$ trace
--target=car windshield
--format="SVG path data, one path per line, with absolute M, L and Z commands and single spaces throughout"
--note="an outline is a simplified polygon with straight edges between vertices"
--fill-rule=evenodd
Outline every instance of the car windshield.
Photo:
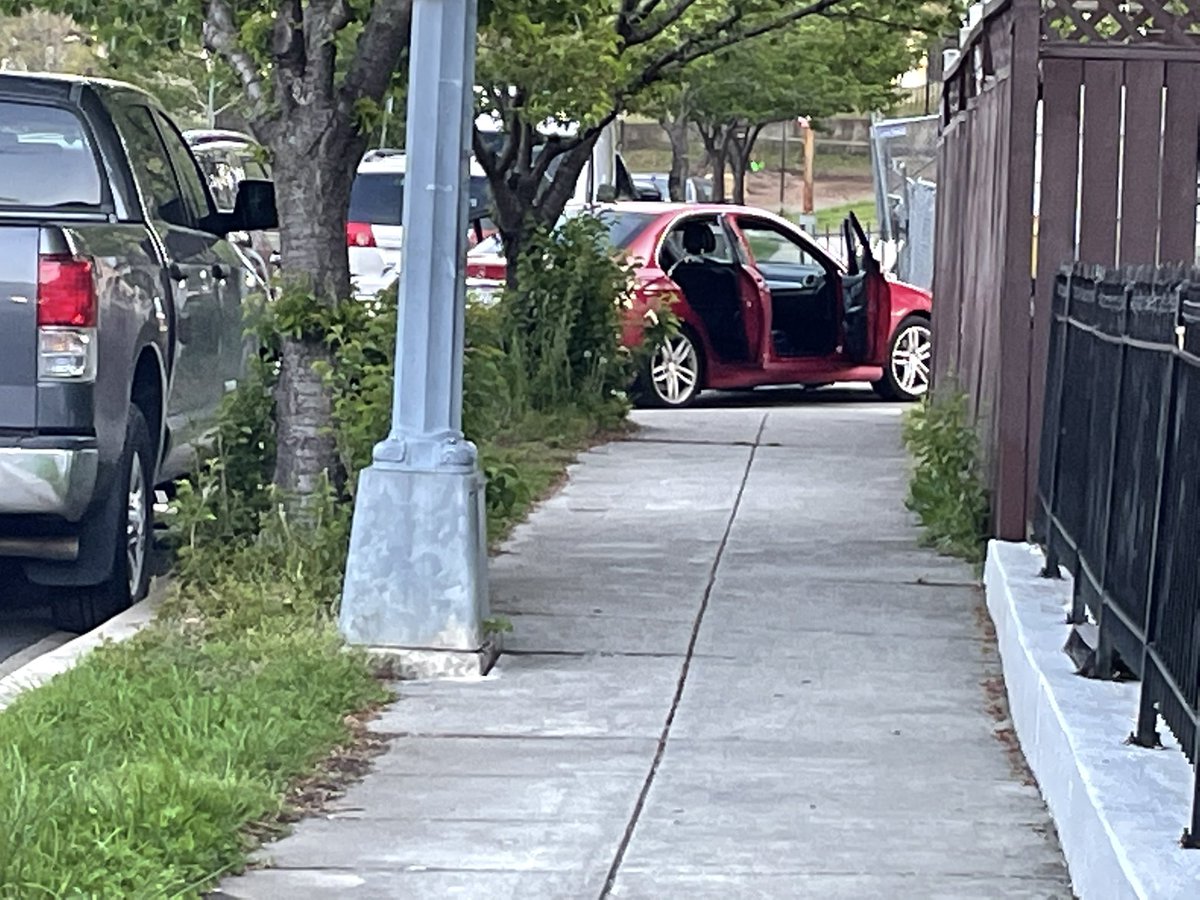
M 82 123 L 74 113 L 61 108 L 0 101 L 0 206 L 42 208 L 99 206 L 103 199 L 101 180 L 96 160 Z
M 402 224 L 405 175 L 401 173 L 368 172 L 357 174 L 352 189 L 348 216 L 351 221 L 380 225 L 398 226 Z M 470 178 L 470 212 L 473 217 L 490 208 L 490 193 L 485 175 L 477 175 Z

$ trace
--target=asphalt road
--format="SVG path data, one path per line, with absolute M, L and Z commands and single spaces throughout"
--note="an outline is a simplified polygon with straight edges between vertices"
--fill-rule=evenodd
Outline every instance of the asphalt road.
M 51 621 L 45 591 L 27 582 L 17 569 L 6 566 L 0 569 L 0 678 L 26 660 L 25 650 L 38 646 L 47 649 L 70 638 L 70 634 L 57 631 Z

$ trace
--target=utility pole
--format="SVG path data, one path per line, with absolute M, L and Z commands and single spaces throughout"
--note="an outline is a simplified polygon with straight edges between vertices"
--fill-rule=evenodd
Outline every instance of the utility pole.
M 780 211 L 782 215 L 786 211 L 786 185 L 788 150 L 788 140 L 791 123 L 790 121 L 779 123 L 782 131 L 782 140 L 780 174 L 779 193 Z
M 815 151 L 815 134 L 811 119 L 805 118 L 800 120 L 804 129 L 804 156 L 805 162 L 803 208 L 803 212 L 810 215 L 814 212 L 815 198 L 815 178 L 814 173 Z
M 408 145 L 403 220 L 406 225 L 402 255 L 393 411 L 390 435 L 375 448 L 373 465 L 360 474 L 339 624 L 346 640 L 395 657 L 403 677 L 478 674 L 489 669 L 497 653 L 482 630 L 488 607 L 484 485 L 475 447 L 462 436 L 461 423 L 465 292 L 464 269 L 467 229 L 469 134 L 472 120 L 477 0 L 414 0 L 407 116 L 408 134 L 422 136 Z

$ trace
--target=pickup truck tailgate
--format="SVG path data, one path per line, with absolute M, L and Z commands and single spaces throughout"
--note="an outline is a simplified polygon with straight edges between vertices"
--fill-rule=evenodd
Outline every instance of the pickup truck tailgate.
M 37 423 L 37 299 L 39 232 L 37 227 L 0 225 L 0 429 L 34 429 Z

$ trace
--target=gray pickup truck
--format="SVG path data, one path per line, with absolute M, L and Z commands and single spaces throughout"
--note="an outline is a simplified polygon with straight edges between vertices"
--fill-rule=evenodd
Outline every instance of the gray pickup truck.
M 212 428 L 223 396 L 237 385 L 248 353 L 241 305 L 260 285 L 247 260 L 226 235 L 276 227 L 273 187 L 266 181 L 242 181 L 233 212 L 219 212 L 180 132 L 151 96 L 127 85 L 93 79 L 0 73 L 0 555 L 18 561 L 29 581 L 49 587 L 57 624 L 67 630 L 84 631 L 138 599 L 146 592 L 155 486 L 185 474 Z

